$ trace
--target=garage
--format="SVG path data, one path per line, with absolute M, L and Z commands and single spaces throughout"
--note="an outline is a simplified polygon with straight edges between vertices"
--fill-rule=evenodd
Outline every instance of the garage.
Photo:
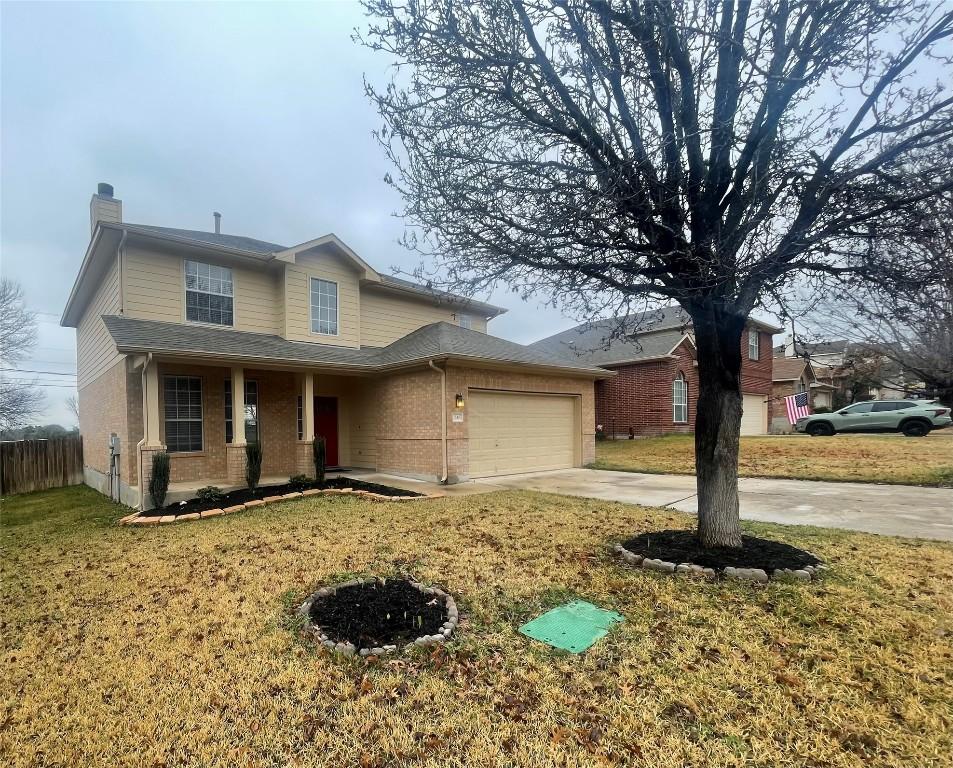
M 535 471 L 569 468 L 576 465 L 578 426 L 576 396 L 537 394 L 506 391 L 470 391 L 468 407 L 469 415 L 469 473 L 471 477 L 486 477 Z
M 757 394 L 743 394 L 743 412 L 741 422 L 741 435 L 758 435 L 767 433 L 767 413 L 766 396 Z

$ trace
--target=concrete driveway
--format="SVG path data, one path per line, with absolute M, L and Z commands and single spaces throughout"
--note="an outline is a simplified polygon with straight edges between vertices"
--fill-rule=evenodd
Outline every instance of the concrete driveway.
M 739 483 L 741 518 L 749 520 L 848 529 L 882 534 L 953 541 L 953 490 L 907 486 L 752 478 L 740 478 Z M 697 502 L 694 476 L 645 474 L 583 469 L 572 469 L 515 475 L 481 481 L 482 485 L 533 490 L 652 506 L 664 506 L 697 515 Z

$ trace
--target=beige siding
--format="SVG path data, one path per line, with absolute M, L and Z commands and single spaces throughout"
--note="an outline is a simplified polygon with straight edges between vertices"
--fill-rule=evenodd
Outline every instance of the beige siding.
M 233 275 L 235 295 L 235 326 L 236 330 L 275 334 L 280 334 L 283 329 L 283 310 L 281 305 L 282 283 L 279 275 L 268 271 L 233 267 Z
M 361 346 L 382 347 L 411 332 L 425 325 L 440 321 L 457 324 L 459 309 L 429 301 L 373 289 L 366 287 L 361 296 Z M 472 318 L 472 330 L 486 332 L 486 320 L 477 314 L 463 312 Z
M 291 340 L 316 342 L 326 344 L 354 347 L 360 346 L 360 301 L 358 275 L 344 259 L 329 254 L 312 252 L 307 254 L 298 254 L 296 263 L 286 266 L 284 299 L 285 311 L 285 337 Z M 333 336 L 310 333 L 310 277 L 332 281 L 338 284 L 338 336 Z
M 131 317 L 169 322 L 185 322 L 184 297 L 183 257 L 179 255 L 127 247 L 124 265 L 125 311 Z M 266 269 L 254 269 L 215 259 L 199 259 L 206 262 L 231 267 L 234 289 L 234 330 L 277 334 L 282 331 L 281 285 L 279 277 Z
M 118 265 L 116 259 L 112 259 L 92 299 L 81 317 L 77 326 L 77 369 L 78 389 L 84 387 L 114 365 L 121 357 L 101 318 L 104 315 L 117 314 L 120 306 L 118 275 Z
M 130 317 L 168 322 L 182 322 L 184 318 L 184 288 L 181 256 L 143 249 L 126 247 L 123 265 L 124 299 L 124 313 Z

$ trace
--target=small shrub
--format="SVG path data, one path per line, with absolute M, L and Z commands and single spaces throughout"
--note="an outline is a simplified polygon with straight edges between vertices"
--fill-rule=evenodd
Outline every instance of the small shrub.
M 815 409 L 814 408 L 814 413 L 817 414 L 830 413 L 831 409 L 827 407 L 822 406 Z
M 607 439 L 604 427 L 601 423 L 596 426 L 595 439 L 598 441 L 603 441 Z
M 207 502 L 218 502 L 224 498 L 224 493 L 219 487 L 213 486 L 207 486 L 197 490 L 196 497 L 201 500 Z
M 315 479 L 318 484 L 323 484 L 325 480 L 326 460 L 326 444 L 323 437 L 316 437 L 313 443 L 313 448 L 315 472 Z
M 262 450 L 260 443 L 256 442 L 247 444 L 245 449 L 246 455 L 246 482 L 248 487 L 253 490 L 257 488 L 261 476 Z
M 300 474 L 289 477 L 288 486 L 294 491 L 299 492 L 306 489 L 311 483 L 310 479 L 307 475 Z
M 148 489 L 154 503 L 157 508 L 162 508 L 167 494 L 170 477 L 170 458 L 168 452 L 161 452 L 152 454 L 152 469 Z

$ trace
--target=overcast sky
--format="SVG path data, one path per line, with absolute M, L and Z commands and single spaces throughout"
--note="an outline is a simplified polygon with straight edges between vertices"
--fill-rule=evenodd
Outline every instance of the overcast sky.
M 400 202 L 382 180 L 389 167 L 370 134 L 381 122 L 362 92 L 363 76 L 378 84 L 386 79 L 388 61 L 351 41 L 352 31 L 363 22 L 359 6 L 350 2 L 239 4 L 127 3 L 0 3 L 0 100 L 0 190 L 0 270 L 23 284 L 29 307 L 39 313 L 40 337 L 33 359 L 19 367 L 75 374 L 75 332 L 57 324 L 89 239 L 88 201 L 98 181 L 113 183 L 127 222 L 210 230 L 214 209 L 223 212 L 223 230 L 290 246 L 333 231 L 375 267 L 413 269 L 417 258 L 396 245 L 403 224 L 392 216 Z M 575 324 L 556 312 L 503 293 L 489 298 L 510 311 L 490 324 L 490 333 L 520 342 L 532 341 Z M 43 374 L 48 407 L 40 422 L 76 423 L 64 404 L 74 378 Z

